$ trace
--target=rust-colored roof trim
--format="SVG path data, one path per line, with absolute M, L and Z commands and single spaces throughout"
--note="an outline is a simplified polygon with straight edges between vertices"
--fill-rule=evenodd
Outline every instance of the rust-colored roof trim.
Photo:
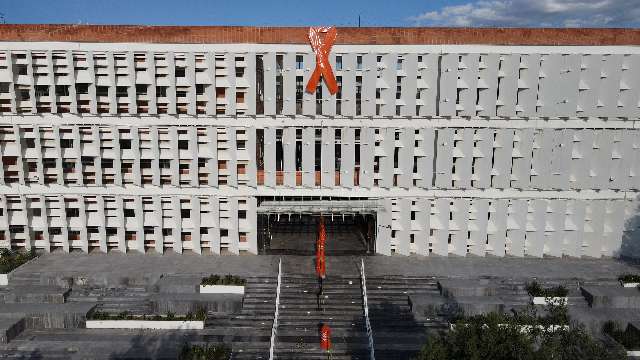
M 34 24 L 0 24 L 0 41 L 15 41 L 34 42 L 39 41 L 121 43 L 125 42 L 142 43 L 216 43 L 304 44 L 308 43 L 306 27 L 250 27 L 228 26 L 150 26 L 128 25 L 82 25 Z M 640 45 L 640 29 L 620 28 L 441 28 L 430 27 L 414 28 L 368 27 L 362 28 L 344 27 L 339 29 L 336 44 L 469 44 L 518 45 Z

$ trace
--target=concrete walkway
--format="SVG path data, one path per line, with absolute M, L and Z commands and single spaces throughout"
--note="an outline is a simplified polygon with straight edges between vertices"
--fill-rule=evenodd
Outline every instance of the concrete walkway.
M 188 254 L 181 255 L 172 253 L 163 255 L 110 253 L 112 254 L 46 254 L 36 260 L 17 269 L 15 274 L 39 273 L 43 276 L 72 277 L 84 277 L 91 280 L 110 283 L 124 279 L 143 282 L 157 278 L 164 274 L 224 274 L 229 273 L 239 275 L 276 275 L 279 256 L 204 256 Z M 585 280 L 614 279 L 621 273 L 640 271 L 639 267 L 614 259 L 516 258 L 470 257 L 371 256 L 364 257 L 367 274 L 372 275 L 440 276 L 468 278 L 483 277 L 496 277 L 516 279 L 547 278 L 581 279 Z M 351 256 L 328 257 L 327 272 L 329 276 L 333 273 L 348 275 L 357 275 L 361 257 Z M 314 256 L 282 256 L 284 273 L 310 274 L 314 273 Z

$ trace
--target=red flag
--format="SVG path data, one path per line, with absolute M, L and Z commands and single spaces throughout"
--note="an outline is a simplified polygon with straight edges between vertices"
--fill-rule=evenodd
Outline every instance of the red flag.
M 316 256 L 316 272 L 318 277 L 323 278 L 326 276 L 326 261 L 325 256 L 326 234 L 326 230 L 323 217 L 320 217 L 317 243 Z
M 324 323 L 321 327 L 320 332 L 320 339 L 321 337 L 320 346 L 322 350 L 329 351 L 331 348 L 331 330 L 329 326 L 325 324 Z

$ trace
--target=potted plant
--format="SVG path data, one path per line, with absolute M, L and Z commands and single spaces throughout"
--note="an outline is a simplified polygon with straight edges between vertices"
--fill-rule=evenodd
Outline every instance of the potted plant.
M 619 275 L 618 280 L 623 287 L 626 287 L 631 288 L 635 287 L 637 288 L 640 284 L 640 275 L 627 273 L 625 274 Z
M 237 294 L 244 295 L 244 292 L 246 283 L 246 279 L 229 274 L 224 276 L 216 275 L 212 275 L 202 278 L 199 290 L 200 293 L 213 294 Z
M 625 350 L 628 357 L 636 357 L 640 356 L 640 330 L 630 322 L 624 331 L 620 329 L 619 325 L 612 321 L 607 321 L 603 326 L 603 333 L 624 347 Z
M 204 329 L 204 323 L 208 314 L 205 309 L 198 309 L 195 314 L 191 313 L 184 315 L 179 315 L 169 312 L 165 315 L 132 315 L 125 311 L 118 314 L 113 314 L 97 311 L 89 314 L 85 326 L 86 328 L 101 329 L 145 329 L 168 330 L 199 330 Z
M 534 281 L 534 282 L 527 284 L 526 289 L 528 293 L 531 296 L 533 305 L 566 305 L 568 301 L 567 294 L 568 296 L 568 291 L 565 287 L 560 285 L 552 287 L 545 288 L 541 286 L 538 282 Z
M 31 251 L 25 252 L 14 251 L 7 249 L 0 249 L 0 286 L 4 286 L 8 285 L 8 278 L 10 273 L 18 267 L 37 257 L 37 255 L 34 249 L 29 250 Z

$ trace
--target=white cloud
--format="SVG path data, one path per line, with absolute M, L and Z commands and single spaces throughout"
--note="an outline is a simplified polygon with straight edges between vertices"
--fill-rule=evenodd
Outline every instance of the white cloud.
M 446 6 L 436 11 L 427 12 L 408 18 L 414 25 L 447 26 L 541 27 L 640 27 L 640 5 L 637 0 L 478 0 L 460 5 Z

